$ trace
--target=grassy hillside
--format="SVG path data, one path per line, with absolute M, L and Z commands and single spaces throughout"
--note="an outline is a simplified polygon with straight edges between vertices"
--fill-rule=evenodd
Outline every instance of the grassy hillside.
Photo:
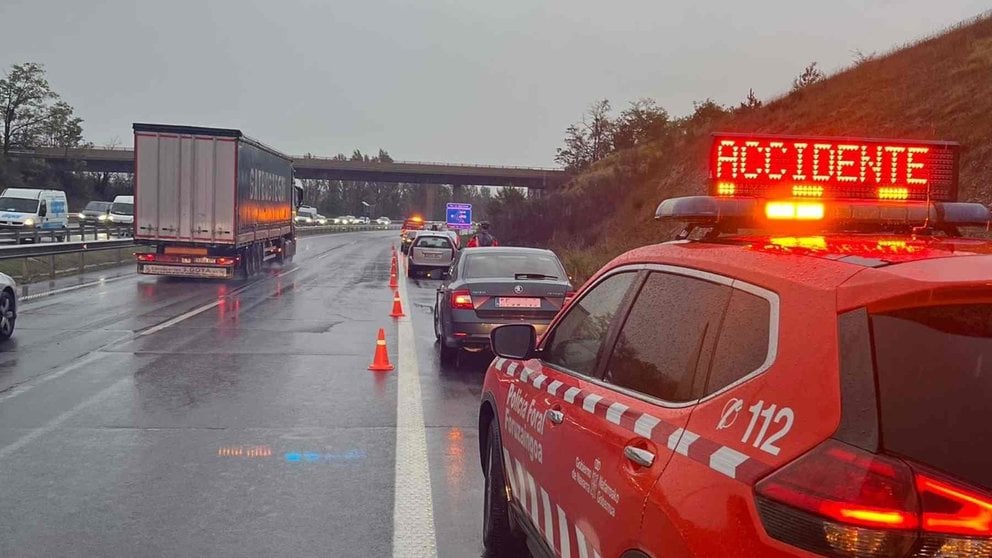
M 669 239 L 671 234 L 652 220 L 655 207 L 664 198 L 704 192 L 710 132 L 723 131 L 809 134 L 953 140 L 962 144 L 961 173 L 961 199 L 992 203 L 992 16 L 986 15 L 930 38 L 859 64 L 808 87 L 776 99 L 762 107 L 695 119 L 680 135 L 663 145 L 657 143 L 615 153 L 575 178 L 564 190 L 546 197 L 543 203 L 561 213 L 558 227 L 550 241 L 579 281 L 584 279 L 608 259 L 632 247 Z

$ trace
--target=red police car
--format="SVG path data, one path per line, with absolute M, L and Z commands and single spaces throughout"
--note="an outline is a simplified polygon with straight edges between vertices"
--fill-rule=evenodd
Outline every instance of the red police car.
M 480 412 L 480 451 L 485 478 L 484 543 L 490 551 L 516 556 L 523 535 L 537 555 L 584 558 L 761 557 L 992 557 L 992 432 L 988 410 L 992 401 L 992 242 L 960 236 L 961 227 L 989 226 L 990 213 L 982 204 L 957 203 L 956 143 L 718 135 L 712 152 L 710 196 L 669 199 L 660 205 L 656 217 L 688 223 L 677 241 L 632 250 L 609 263 L 590 280 L 539 340 L 526 324 L 502 326 L 491 333 L 496 358 L 487 371 Z

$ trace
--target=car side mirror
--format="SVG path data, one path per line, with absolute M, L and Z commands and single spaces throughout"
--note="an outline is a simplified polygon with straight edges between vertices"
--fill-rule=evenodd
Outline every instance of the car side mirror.
M 507 324 L 495 328 L 491 331 L 490 338 L 493 352 L 499 357 L 518 360 L 530 358 L 535 354 L 537 336 L 535 328 L 529 324 Z
M 43 217 L 47 215 L 47 207 L 46 205 L 43 201 L 39 208 L 38 215 L 39 217 Z

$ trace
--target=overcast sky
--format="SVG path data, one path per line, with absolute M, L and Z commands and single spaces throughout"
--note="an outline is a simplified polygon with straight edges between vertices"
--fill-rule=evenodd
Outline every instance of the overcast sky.
M 419 1 L 253 0 L 201 1 L 175 0 L 0 0 L 0 67 L 32 60 L 46 64 L 50 83 L 83 117 L 86 139 L 101 146 L 115 139 L 130 146 L 132 121 L 235 127 L 287 153 L 329 155 L 386 148 L 396 159 L 409 160 L 550 166 L 564 131 L 594 99 L 609 98 L 616 109 L 639 97 L 652 97 L 676 116 L 690 112 L 694 101 L 709 97 L 722 104 L 738 103 L 752 87 L 761 99 L 783 93 L 805 64 L 814 59 L 829 71 L 850 63 L 853 49 L 881 52 L 987 10 L 988 0 L 898 0 L 752 1 L 580 0 Z

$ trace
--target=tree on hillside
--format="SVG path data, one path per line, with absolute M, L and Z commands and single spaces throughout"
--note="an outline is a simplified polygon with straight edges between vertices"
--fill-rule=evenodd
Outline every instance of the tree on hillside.
M 753 89 L 749 89 L 749 93 L 744 101 L 740 103 L 739 110 L 747 110 L 759 108 L 762 106 L 762 102 L 754 93 Z
M 631 147 L 662 138 L 669 132 L 671 125 L 667 111 L 656 104 L 655 100 L 648 98 L 644 98 L 631 102 L 629 107 L 621 113 L 613 126 L 612 139 L 612 145 L 614 149 L 621 149 Z
M 823 72 L 817 67 L 817 62 L 815 60 L 805 67 L 803 72 L 793 81 L 793 91 L 797 91 L 807 87 L 812 84 L 822 80 L 825 76 Z
M 5 158 L 12 148 L 30 148 L 39 145 L 48 145 L 62 147 L 72 147 L 78 145 L 82 137 L 81 119 L 73 116 L 73 109 L 52 90 L 45 76 L 44 66 L 37 63 L 14 64 L 0 81 L 0 118 L 3 128 L 0 138 L 0 150 Z
M 73 108 L 67 103 L 63 101 L 58 101 L 49 109 L 49 116 L 42 126 L 41 145 L 66 149 L 80 146 L 82 139 L 82 119 L 73 115 Z
M 565 146 L 557 149 L 555 160 L 570 170 L 576 170 L 584 168 L 608 155 L 613 149 L 613 123 L 610 117 L 611 106 L 607 99 L 603 99 L 592 104 L 580 122 L 567 127 L 564 141 Z

